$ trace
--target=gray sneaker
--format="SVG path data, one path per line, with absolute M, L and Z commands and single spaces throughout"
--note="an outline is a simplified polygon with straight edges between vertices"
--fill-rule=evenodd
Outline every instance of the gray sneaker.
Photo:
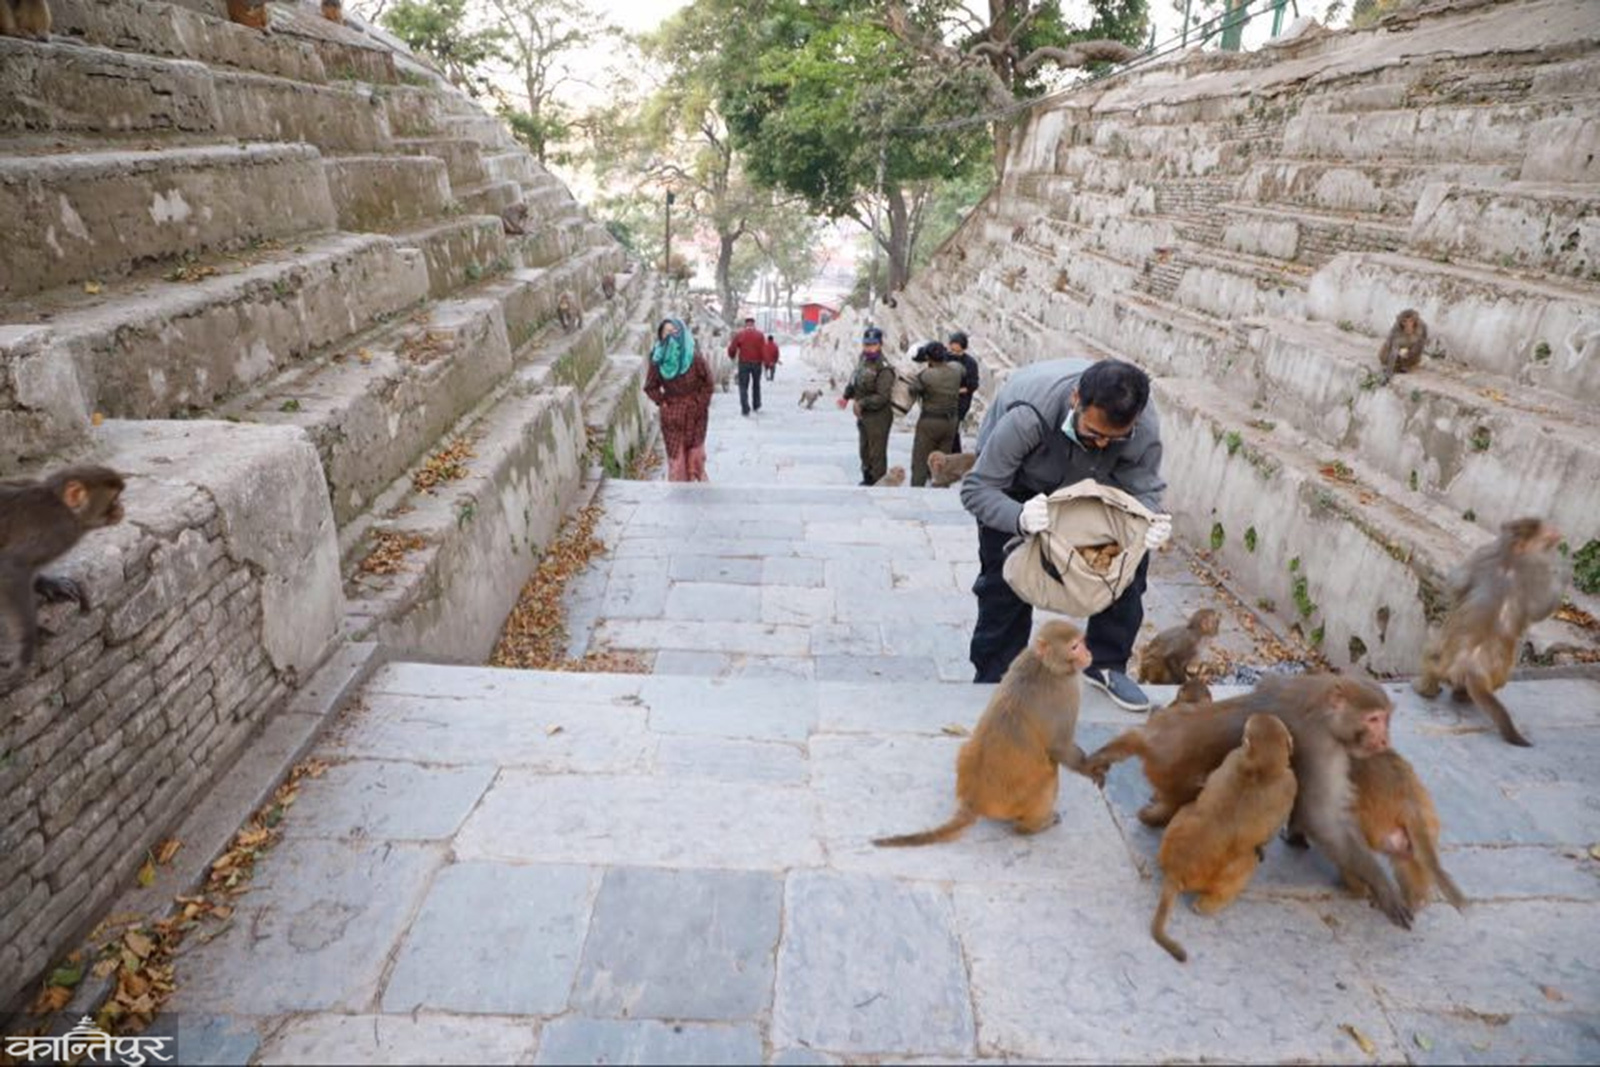
M 1132 712 L 1148 712 L 1152 706 L 1150 698 L 1127 676 L 1122 672 L 1090 667 L 1082 673 L 1086 681 L 1105 694 L 1116 706 Z

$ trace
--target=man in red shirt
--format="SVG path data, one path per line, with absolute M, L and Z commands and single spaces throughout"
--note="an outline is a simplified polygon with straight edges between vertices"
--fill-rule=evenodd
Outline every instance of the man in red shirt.
M 747 317 L 741 330 L 734 334 L 726 353 L 738 362 L 738 382 L 742 414 L 747 417 L 752 410 L 759 411 L 761 407 L 761 374 L 765 359 L 766 345 L 765 335 L 757 328 L 753 317 Z
M 765 336 L 764 361 L 767 381 L 775 381 L 775 370 L 779 361 L 780 351 L 773 335 L 769 334 Z

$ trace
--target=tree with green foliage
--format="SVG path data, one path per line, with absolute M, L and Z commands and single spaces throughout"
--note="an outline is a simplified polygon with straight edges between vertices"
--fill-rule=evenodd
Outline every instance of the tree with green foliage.
M 501 111 L 517 137 L 543 163 L 548 162 L 550 146 L 568 135 L 569 115 L 556 94 L 567 83 L 584 80 L 584 73 L 573 68 L 573 54 L 602 37 L 620 37 L 620 30 L 605 23 L 597 11 L 582 0 L 489 0 L 499 16 L 503 55 L 522 91 L 516 104 L 502 94 Z
M 382 24 L 414 51 L 437 62 L 448 80 L 454 85 L 476 97 L 489 88 L 484 69 L 489 63 L 502 58 L 503 31 L 495 27 L 475 29 L 468 26 L 467 0 L 399 0 L 381 15 Z

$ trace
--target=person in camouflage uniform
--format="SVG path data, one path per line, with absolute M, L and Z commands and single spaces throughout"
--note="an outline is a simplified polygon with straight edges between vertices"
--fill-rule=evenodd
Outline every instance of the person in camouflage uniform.
M 915 430 L 911 472 L 912 487 L 924 487 L 929 479 L 928 455 L 933 451 L 954 452 L 963 375 L 962 365 L 950 361 L 948 351 L 943 344 L 933 340 L 920 348 L 914 360 L 928 364 L 909 382 L 912 396 L 920 400 L 921 409 Z
M 896 373 L 883 358 L 883 330 L 869 326 L 864 332 L 862 350 L 858 366 L 839 403 L 841 409 L 848 402 L 852 402 L 857 421 L 863 479 L 862 486 L 873 486 L 886 472 L 888 439 L 894 416 L 891 400 Z

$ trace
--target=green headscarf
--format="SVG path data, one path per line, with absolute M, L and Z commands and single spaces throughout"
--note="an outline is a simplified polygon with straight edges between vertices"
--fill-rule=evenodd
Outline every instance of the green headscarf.
M 661 326 L 657 328 L 658 338 L 651 352 L 651 361 L 658 369 L 663 380 L 672 380 L 684 373 L 692 365 L 694 354 L 694 339 L 681 320 L 672 318 L 662 321 L 672 323 L 676 328 L 676 333 L 664 339 L 659 338 Z

